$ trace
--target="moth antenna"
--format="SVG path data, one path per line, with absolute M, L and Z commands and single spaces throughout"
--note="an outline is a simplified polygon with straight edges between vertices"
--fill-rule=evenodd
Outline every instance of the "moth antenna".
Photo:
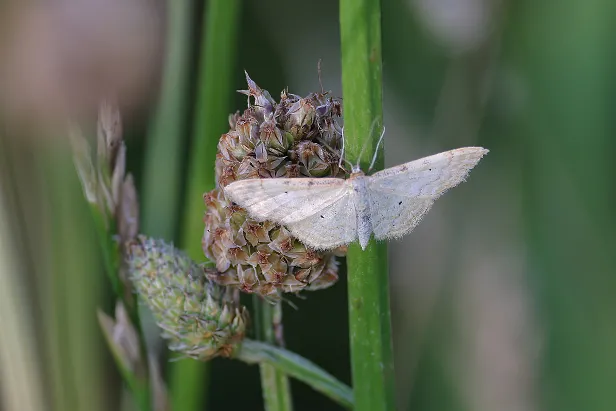
M 356 166 L 354 168 L 354 172 L 360 171 L 360 164 L 363 153 L 366 148 L 368 143 L 371 139 L 374 128 L 376 125 L 378 118 L 375 118 L 372 123 L 368 137 L 364 142 L 360 151 L 357 162 Z
M 342 166 L 342 161 L 344 161 L 351 167 L 353 166 L 348 160 L 344 159 L 344 138 L 342 141 L 342 149 L 341 149 L 339 158 L 338 167 L 344 170 Z M 334 149 L 329 145 L 320 137 L 316 139 L 327 148 L 331 153 L 336 154 L 338 151 Z
M 379 147 L 381 144 L 383 140 L 385 132 L 385 126 L 383 126 L 382 131 L 382 132 L 375 148 L 375 151 L 371 162 L 368 171 L 369 172 L 371 171 L 375 163 L 378 153 Z
M 346 159 L 345 154 L 345 144 L 344 129 L 344 125 L 341 129 L 341 152 L 339 162 L 339 167 L 349 174 L 355 171 L 354 165 L 351 162 Z M 343 161 L 349 166 L 350 170 L 350 172 L 349 172 L 342 167 L 342 161 Z

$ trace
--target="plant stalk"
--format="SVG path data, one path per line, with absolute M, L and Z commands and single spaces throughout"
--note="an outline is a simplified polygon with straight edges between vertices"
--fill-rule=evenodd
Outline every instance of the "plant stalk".
M 394 410 L 394 382 L 389 295 L 387 244 L 371 241 L 364 252 L 356 242 L 350 246 L 347 257 L 350 335 L 352 372 L 356 411 Z M 342 66 L 342 77 L 345 119 L 345 146 L 349 157 L 354 163 L 360 155 L 362 146 L 366 144 L 360 163 L 365 171 L 376 148 L 379 132 L 382 127 L 382 81 L 380 0 L 340 0 Z M 382 169 L 384 163 L 383 152 L 379 152 L 375 166 Z M 367 135 L 371 129 L 373 135 Z
M 260 370 L 262 390 L 265 408 L 266 411 L 290 411 L 293 409 L 291 392 L 287 375 L 269 362 L 260 362 Z M 276 338 L 274 330 L 274 322 L 276 317 L 281 321 L 282 309 L 280 302 L 274 306 L 257 296 L 253 299 L 255 310 L 255 315 L 259 318 L 256 325 L 257 337 L 262 341 L 271 344 L 275 344 Z
M 201 247 L 201 239 L 204 229 L 202 220 L 204 211 L 203 194 L 215 186 L 215 175 L 214 168 L 217 145 L 220 135 L 225 132 L 232 92 L 232 74 L 235 70 L 236 42 L 240 4 L 240 0 L 210 0 L 205 9 L 205 29 L 202 35 L 199 61 L 198 88 L 195 121 L 190 152 L 186 193 L 184 205 L 180 245 L 194 261 L 204 261 L 204 256 Z M 208 364 L 191 360 L 182 360 L 171 364 L 169 384 L 174 411 L 189 411 L 205 409 Z
M 215 162 L 218 142 L 221 135 L 228 130 L 228 119 L 233 91 L 232 82 L 237 50 L 236 39 L 239 22 L 240 0 L 210 0 L 208 4 L 205 17 L 206 21 L 206 29 L 201 40 L 202 48 L 200 54 L 198 91 L 194 129 L 190 152 L 188 182 L 185 203 L 185 207 L 181 245 L 192 259 L 199 262 L 204 260 L 201 244 L 204 229 L 202 220 L 204 212 L 203 194 L 215 188 Z
M 144 169 L 143 208 L 141 222 L 142 232 L 171 241 L 175 239 L 180 218 L 179 214 L 182 147 L 186 140 L 183 138 L 188 131 L 186 110 L 188 106 L 188 87 L 189 69 L 191 62 L 191 39 L 195 1 L 188 1 L 168 2 L 167 11 L 167 29 L 162 83 L 159 101 L 150 126 Z M 184 392 L 192 386 L 183 382 L 169 391 L 173 395 L 178 388 L 179 396 L 171 396 L 172 407 L 177 410 L 197 409 L 196 403 L 190 401 L 193 397 Z M 201 391 L 205 392 L 202 381 L 186 375 L 190 372 L 184 369 L 182 374 L 186 380 L 194 381 Z M 172 371 L 183 368 L 183 364 L 176 363 L 171 366 Z M 181 399 L 179 404 L 174 403 L 177 398 Z M 192 365 L 192 360 L 183 361 Z
M 193 19 L 194 0 L 169 2 L 167 9 L 167 28 L 162 83 L 158 104 L 150 125 L 144 163 L 143 209 L 141 221 L 142 232 L 153 237 L 160 237 L 170 241 L 174 240 L 177 233 L 177 224 L 179 220 L 181 165 L 186 132 L 188 131 L 186 110 L 188 106 L 188 83 L 191 59 L 190 50 Z

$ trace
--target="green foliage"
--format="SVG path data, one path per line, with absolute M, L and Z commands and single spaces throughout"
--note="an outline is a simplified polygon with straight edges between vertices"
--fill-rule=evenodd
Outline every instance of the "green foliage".
M 3 92 L 1 104 L 0 177 L 3 244 L 10 244 L 11 259 L 2 258 L 2 290 L 12 298 L 2 298 L 0 353 L 3 409 L 39 409 L 46 404 L 56 410 L 148 410 L 166 394 L 156 382 L 163 377 L 174 411 L 259 408 L 265 394 L 290 409 L 289 384 L 295 410 L 352 408 L 355 395 L 356 409 L 447 410 L 515 409 L 604 411 L 615 408 L 616 346 L 614 252 L 616 227 L 613 153 L 615 149 L 613 27 L 616 5 L 612 0 L 481 3 L 458 2 L 444 14 L 437 1 L 377 0 L 340 0 L 316 0 L 312 2 L 213 0 L 169 2 L 160 35 L 161 86 L 151 83 L 151 98 L 126 115 L 127 167 L 132 172 L 144 165 L 136 179 L 144 232 L 175 243 L 195 261 L 203 262 L 203 194 L 215 187 L 214 163 L 219 136 L 228 130 L 227 115 L 245 107 L 245 98 L 234 91 L 245 87 L 244 68 L 264 88 L 277 91 L 287 86 L 301 95 L 320 91 L 314 66 L 323 59 L 323 87 L 344 98 L 346 157 L 355 162 L 365 143 L 361 164 L 366 167 L 382 125 L 386 125 L 385 148 L 392 165 L 439 151 L 479 143 L 492 152 L 464 186 L 441 201 L 409 237 L 387 245 L 371 242 L 365 253 L 352 244 L 347 262 L 340 258 L 340 281 L 329 289 L 288 299 L 300 309 L 294 311 L 284 299 L 286 349 L 252 339 L 251 331 L 271 331 L 272 306 L 264 306 L 251 329 L 234 359 L 216 359 L 206 363 L 186 359 L 165 363 L 163 376 L 143 362 L 144 339 L 134 298 L 122 275 L 117 210 L 108 209 L 113 193 L 113 167 L 81 163 L 82 177 L 100 183 L 88 208 L 83 200 L 66 145 L 49 136 L 31 140 L 28 129 L 13 126 L 13 115 L 30 98 L 49 102 L 35 93 L 49 91 L 40 77 L 17 95 Z M 45 30 L 45 24 L 28 24 L 3 8 L 0 15 L 6 38 L 47 63 L 34 34 L 24 47 L 11 28 Z M 104 57 L 76 64 L 95 67 L 95 75 L 59 74 L 77 84 L 106 77 Z M 63 68 L 74 69 L 69 54 L 60 54 Z M 95 134 L 75 112 L 85 137 Z M 147 111 L 153 113 L 146 133 L 140 123 Z M 266 364 L 261 391 L 259 367 L 244 364 Z M 10 85 L 14 81 L 3 69 L 0 83 Z M 25 118 L 35 124 L 38 110 L 28 110 Z M 65 98 L 52 93 L 52 104 L 62 106 Z M 85 14 L 73 13 L 84 21 L 74 25 L 89 29 Z M 396 355 L 394 380 L 390 321 Z M 334 376 L 354 384 L 355 394 Z M 343 94 L 337 84 L 341 60 Z M 24 64 L 23 77 L 36 64 Z M 14 60 L 2 49 L 4 63 Z M 380 151 L 376 169 L 385 165 Z M 115 71 L 123 71 L 121 54 Z

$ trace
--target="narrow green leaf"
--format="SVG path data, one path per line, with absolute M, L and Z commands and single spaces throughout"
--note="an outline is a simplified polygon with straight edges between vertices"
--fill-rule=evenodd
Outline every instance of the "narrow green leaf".
M 235 354 L 235 358 L 253 364 L 267 364 L 286 374 L 295 378 L 307 384 L 317 391 L 327 396 L 347 409 L 353 409 L 353 394 L 351 388 L 347 386 L 325 371 L 313 363 L 296 354 L 281 348 L 262 342 L 247 339 L 243 342 L 239 351 Z

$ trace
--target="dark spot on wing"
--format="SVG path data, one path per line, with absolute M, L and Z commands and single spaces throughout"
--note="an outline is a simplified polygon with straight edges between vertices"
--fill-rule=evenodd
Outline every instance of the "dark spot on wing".
M 402 201 L 401 200 L 398 204 L 398 205 L 402 205 Z
M 400 170 L 403 171 L 405 171 L 409 168 L 405 165 L 403 165 Z
M 288 191 L 283 192 L 286 194 L 288 194 Z
M 324 218 L 324 216 L 322 215 L 319 217 Z

